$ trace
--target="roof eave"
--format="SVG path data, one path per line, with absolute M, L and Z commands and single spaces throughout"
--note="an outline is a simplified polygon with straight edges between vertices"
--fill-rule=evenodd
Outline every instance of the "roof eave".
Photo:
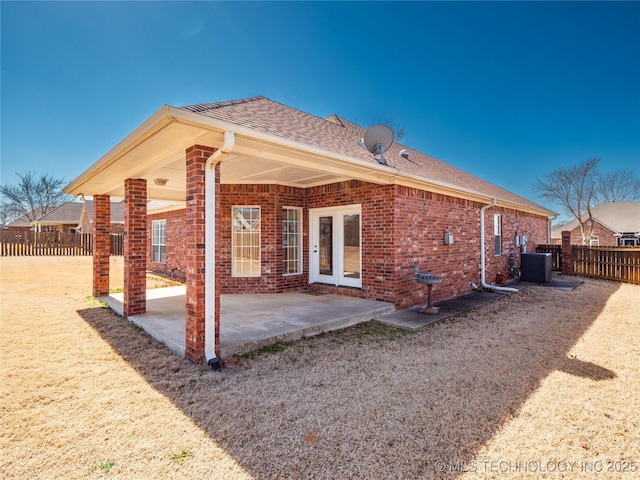
M 156 112 L 83 173 L 64 187 L 63 192 L 73 195 L 80 195 L 84 184 L 114 163 L 129 152 L 174 122 L 216 132 L 232 131 L 237 135 L 276 145 L 283 148 L 333 160 L 352 171 L 355 176 L 365 179 L 375 179 L 378 183 L 406 185 L 448 195 L 484 203 L 490 203 L 494 197 L 486 194 L 455 185 L 402 172 L 392 167 L 370 163 L 362 160 L 323 149 L 233 123 L 168 105 L 164 105 Z M 497 198 L 497 205 L 539 215 L 551 216 L 558 214 L 544 208 L 538 209 Z

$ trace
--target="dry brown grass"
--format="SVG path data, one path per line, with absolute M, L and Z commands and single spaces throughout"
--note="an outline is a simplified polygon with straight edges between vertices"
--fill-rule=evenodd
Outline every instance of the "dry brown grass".
M 534 287 L 416 334 L 405 334 L 389 328 L 367 325 L 298 342 L 279 351 L 243 358 L 239 364 L 218 373 L 176 357 L 133 326 L 86 298 L 90 293 L 90 258 L 0 258 L 2 317 L 0 478 L 535 478 L 637 478 L 640 462 L 637 440 L 640 436 L 640 287 L 590 280 L 571 292 Z M 609 473 L 609 467 L 633 469 L 637 472 Z M 526 473 L 523 469 L 541 468 L 554 471 Z

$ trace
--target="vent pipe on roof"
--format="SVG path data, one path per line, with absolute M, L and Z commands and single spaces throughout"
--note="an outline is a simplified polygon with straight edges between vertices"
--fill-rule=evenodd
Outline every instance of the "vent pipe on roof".
M 518 289 L 508 287 L 504 287 L 492 285 L 487 284 L 485 280 L 485 229 L 484 214 L 485 210 L 495 205 L 497 201 L 495 197 L 490 204 L 486 205 L 480 209 L 480 237 L 481 259 L 481 284 L 484 288 L 495 291 L 500 292 L 508 292 L 513 293 L 518 292 Z
M 214 166 L 222 160 L 223 156 L 231 152 L 235 144 L 235 133 L 230 131 L 225 131 L 223 145 L 212 154 L 207 160 L 205 168 L 205 339 L 204 352 L 207 363 L 215 370 L 221 370 L 221 361 L 219 347 L 219 339 L 216 339 L 216 331 L 220 332 L 216 325 L 215 306 L 215 235 L 216 231 L 215 216 L 215 179 Z

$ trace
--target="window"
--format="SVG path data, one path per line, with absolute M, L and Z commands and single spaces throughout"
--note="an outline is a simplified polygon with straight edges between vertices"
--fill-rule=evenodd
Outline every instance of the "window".
M 501 215 L 495 213 L 494 218 L 494 232 L 495 252 L 495 256 L 501 256 Z
M 283 274 L 286 275 L 298 274 L 302 273 L 302 250 L 301 246 L 302 216 L 301 208 L 283 207 L 283 232 L 282 236 L 283 252 Z
M 244 206 L 235 206 L 232 210 L 232 275 L 235 277 L 259 277 L 261 272 L 260 265 L 261 260 L 260 251 L 260 207 Z
M 155 263 L 166 263 L 166 220 L 152 221 L 152 256 L 151 261 Z
M 636 246 L 640 243 L 638 243 L 638 239 L 633 237 L 623 237 L 619 239 L 619 245 L 622 246 Z
M 594 247 L 600 246 L 599 245 L 599 237 L 597 236 L 591 236 L 589 242 L 589 246 Z

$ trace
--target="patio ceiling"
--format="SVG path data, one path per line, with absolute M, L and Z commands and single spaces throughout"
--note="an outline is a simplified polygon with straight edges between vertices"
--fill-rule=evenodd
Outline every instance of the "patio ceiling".
M 235 146 L 221 163 L 221 182 L 225 184 L 279 184 L 303 188 L 357 178 L 376 183 L 387 183 L 388 172 L 382 171 L 378 172 L 369 165 L 359 165 L 351 159 L 337 158 L 304 145 L 296 145 L 273 136 L 259 135 L 240 126 L 201 117 L 194 119 L 194 114 L 165 106 L 64 189 L 71 195 L 88 195 L 105 194 L 114 197 L 124 197 L 124 181 L 128 178 L 147 179 L 149 200 L 176 202 L 184 202 L 186 194 L 185 150 L 193 145 L 216 147 L 222 145 L 224 132 L 228 130 L 235 132 Z M 163 185 L 156 185 L 155 179 L 167 180 Z

